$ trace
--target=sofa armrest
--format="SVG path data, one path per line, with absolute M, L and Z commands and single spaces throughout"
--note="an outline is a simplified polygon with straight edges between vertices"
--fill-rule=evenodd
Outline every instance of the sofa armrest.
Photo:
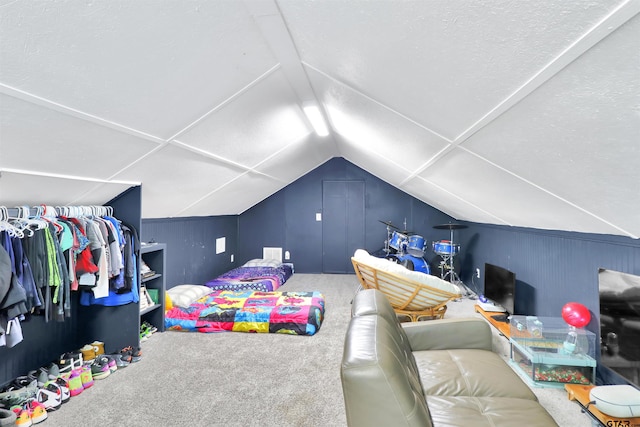
M 492 350 L 492 334 L 489 326 L 483 319 L 469 318 L 456 318 L 452 319 L 445 319 L 406 323 L 401 323 L 408 338 L 412 351 L 429 350 L 460 349 L 475 349 Z

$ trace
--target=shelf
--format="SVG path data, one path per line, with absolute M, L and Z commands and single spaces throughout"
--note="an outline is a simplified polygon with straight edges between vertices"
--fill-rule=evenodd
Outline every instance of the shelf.
M 161 304 L 155 304 L 153 305 L 148 307 L 140 311 L 140 314 L 141 316 L 146 314 L 156 309 L 161 307 Z
M 145 283 L 152 280 L 162 277 L 162 274 L 159 274 L 157 273 L 153 275 L 148 277 L 143 277 L 142 279 L 142 283 Z
M 158 332 L 164 332 L 165 291 L 166 287 L 165 281 L 166 273 L 165 269 L 166 261 L 166 245 L 162 243 L 154 243 L 141 246 L 140 254 L 141 258 L 155 274 L 150 276 L 141 278 L 141 284 L 148 290 L 155 290 L 157 294 L 157 299 L 156 303 L 140 311 L 139 318 L 139 323 L 141 324 L 146 321 L 157 328 Z

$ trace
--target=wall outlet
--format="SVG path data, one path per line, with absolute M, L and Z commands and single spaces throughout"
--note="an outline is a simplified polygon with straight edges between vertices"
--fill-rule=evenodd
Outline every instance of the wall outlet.
M 232 263 L 234 262 L 234 254 L 231 254 L 230 258 Z
M 476 272 L 475 275 L 476 273 L 476 278 L 480 278 L 480 269 L 478 268 L 476 268 Z
M 290 253 L 289 251 L 285 251 L 285 260 L 290 260 Z

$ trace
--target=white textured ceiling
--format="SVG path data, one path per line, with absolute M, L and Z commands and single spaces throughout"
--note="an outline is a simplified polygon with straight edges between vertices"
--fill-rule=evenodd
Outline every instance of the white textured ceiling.
M 640 237 L 640 0 L 561 1 L 341 0 L 98 0 L 94 1 L 0 0 L 0 205 L 104 203 L 133 184 L 142 183 L 144 218 L 239 214 L 334 156 L 341 156 L 400 189 L 460 220 L 519 226 Z M 332 132 L 325 138 L 316 136 L 301 109 L 307 103 L 319 104 Z

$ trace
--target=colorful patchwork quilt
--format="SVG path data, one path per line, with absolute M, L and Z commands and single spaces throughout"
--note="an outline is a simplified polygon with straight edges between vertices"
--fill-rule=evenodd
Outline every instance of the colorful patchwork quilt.
M 165 313 L 165 327 L 170 330 L 183 331 L 195 331 L 204 333 L 229 331 L 263 333 L 276 333 L 302 335 L 313 335 L 318 332 L 324 317 L 324 296 L 318 292 L 266 292 L 249 290 L 241 291 L 230 291 L 218 290 L 196 301 L 187 308 L 174 307 Z

